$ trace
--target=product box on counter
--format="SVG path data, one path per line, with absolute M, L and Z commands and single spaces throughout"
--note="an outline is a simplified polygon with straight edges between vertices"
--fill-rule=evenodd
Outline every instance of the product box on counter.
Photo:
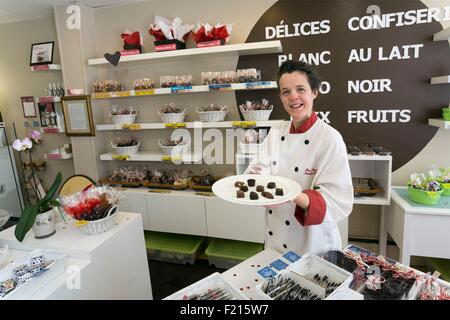
M 165 298 L 162 300 L 248 300 L 248 298 L 239 290 L 230 283 L 225 280 L 222 275 L 217 272 L 185 288 L 180 290 Z
M 347 290 L 353 278 L 352 274 L 317 256 L 308 253 L 282 271 L 276 276 L 257 285 L 256 289 L 261 299 L 314 300 L 333 300 L 342 299 L 344 295 L 343 290 Z
M 36 249 L 23 257 L 15 261 L 0 271 L 0 300 L 5 299 L 29 299 L 51 281 L 64 272 L 67 253 L 66 251 L 43 249 Z

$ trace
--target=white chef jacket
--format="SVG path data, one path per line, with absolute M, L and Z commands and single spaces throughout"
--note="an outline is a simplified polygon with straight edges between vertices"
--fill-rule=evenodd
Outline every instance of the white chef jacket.
M 339 132 L 313 114 L 307 121 L 306 133 L 290 133 L 292 123 L 287 121 L 279 128 L 272 128 L 260 148 L 258 155 L 250 164 L 246 171 L 247 174 L 256 166 L 262 169 L 261 174 L 266 174 L 287 177 L 299 183 L 302 189 L 310 198 L 310 206 L 306 212 L 292 201 L 267 210 L 266 216 L 265 247 L 273 249 L 281 253 L 293 251 L 301 255 L 310 252 L 316 254 L 320 254 L 329 250 L 342 248 L 342 243 L 337 223 L 347 217 L 352 210 L 353 202 L 353 189 L 346 147 L 342 137 Z

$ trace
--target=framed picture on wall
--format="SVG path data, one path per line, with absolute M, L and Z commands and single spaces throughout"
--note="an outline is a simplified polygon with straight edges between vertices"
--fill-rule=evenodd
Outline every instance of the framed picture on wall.
M 37 116 L 35 108 L 35 104 L 34 97 L 32 96 L 24 96 L 26 97 L 21 97 L 21 100 L 23 112 L 25 118 L 36 118 Z
M 46 64 L 51 64 L 53 60 L 54 41 L 50 41 L 52 42 L 47 42 L 32 44 L 31 51 L 30 62 L 30 66 Z
M 66 96 L 61 99 L 66 131 L 67 136 L 95 136 L 95 128 L 93 122 L 92 113 L 89 95 L 80 95 L 76 96 Z

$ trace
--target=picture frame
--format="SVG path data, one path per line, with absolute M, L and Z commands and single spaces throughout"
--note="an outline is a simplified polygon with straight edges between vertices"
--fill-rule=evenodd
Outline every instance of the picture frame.
M 51 42 L 45 42 L 32 44 L 31 48 L 30 61 L 30 66 L 40 65 L 47 64 L 52 64 L 53 60 L 54 45 L 54 41 L 49 41 Z
M 33 96 L 25 96 L 21 97 L 22 108 L 23 110 L 24 118 L 36 118 L 37 116 L 35 105 L 35 101 Z
M 66 133 L 67 136 L 95 136 L 95 129 L 93 121 L 91 104 L 89 95 L 78 95 L 76 96 L 65 96 L 61 99 L 65 125 Z

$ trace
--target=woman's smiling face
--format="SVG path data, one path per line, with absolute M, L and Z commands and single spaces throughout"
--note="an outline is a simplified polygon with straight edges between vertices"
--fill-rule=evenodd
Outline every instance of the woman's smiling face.
M 317 95 L 318 94 L 316 90 L 312 90 L 306 74 L 298 71 L 295 71 L 291 73 L 285 73 L 281 76 L 279 81 L 280 93 L 280 98 L 283 105 L 288 114 L 292 117 L 294 125 L 297 128 L 310 117 L 313 111 L 313 102 Z

